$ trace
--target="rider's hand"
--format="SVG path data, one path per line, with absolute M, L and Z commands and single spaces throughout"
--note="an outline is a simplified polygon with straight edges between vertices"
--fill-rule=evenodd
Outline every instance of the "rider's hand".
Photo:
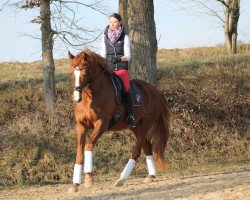
M 121 62 L 121 57 L 117 56 L 115 57 L 113 57 L 111 61 L 113 64 L 117 64 L 117 63 Z

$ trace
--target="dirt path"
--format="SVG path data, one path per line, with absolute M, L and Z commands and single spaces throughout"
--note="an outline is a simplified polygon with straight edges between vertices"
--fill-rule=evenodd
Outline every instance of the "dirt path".
M 159 176 L 156 182 L 148 184 L 143 184 L 143 178 L 131 178 L 126 182 L 124 187 L 118 188 L 112 187 L 116 179 L 112 178 L 98 181 L 91 189 L 86 189 L 81 185 L 79 192 L 72 194 L 68 192 L 69 184 L 61 184 L 38 187 L 33 187 L 5 190 L 0 191 L 0 200 L 33 200 L 37 199 L 42 200 L 79 200 L 92 199 L 96 200 L 103 199 L 134 199 L 138 200 L 143 199 L 148 199 L 152 200 L 159 199 L 178 200 L 182 199 L 193 200 L 198 199 L 225 200 L 238 200 L 236 199 L 250 200 L 250 169 L 244 168 L 246 169 L 236 170 L 228 172 L 219 172 L 207 175 L 198 175 L 198 174 L 190 176 L 171 176 L 167 177 Z

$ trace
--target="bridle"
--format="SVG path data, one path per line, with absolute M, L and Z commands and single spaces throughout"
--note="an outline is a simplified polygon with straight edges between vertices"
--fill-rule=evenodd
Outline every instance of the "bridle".
M 103 68 L 102 70 L 97 76 L 95 79 L 92 79 L 91 76 L 91 68 L 90 68 L 88 63 L 87 62 L 83 64 L 81 68 L 77 67 L 79 66 L 74 67 L 74 73 L 79 73 L 79 85 L 77 86 L 75 86 L 75 91 L 79 92 L 79 100 L 75 102 L 80 102 L 82 100 L 81 96 L 82 96 L 81 94 L 83 90 L 85 90 L 86 87 L 88 87 L 95 81 L 103 74 L 104 74 L 105 70 Z M 86 69 L 86 75 L 84 76 L 85 80 L 81 82 L 80 81 L 80 74 L 82 70 L 83 70 Z
M 79 86 L 76 87 L 75 85 L 75 90 L 81 92 L 82 92 L 82 91 L 85 87 L 89 86 L 89 85 L 91 81 L 91 71 L 89 66 L 88 63 L 84 63 L 80 69 L 77 65 L 74 69 L 74 73 L 79 73 Z M 80 82 L 80 74 L 82 70 L 83 70 L 86 69 L 87 71 L 85 76 L 86 80 L 87 81 Z

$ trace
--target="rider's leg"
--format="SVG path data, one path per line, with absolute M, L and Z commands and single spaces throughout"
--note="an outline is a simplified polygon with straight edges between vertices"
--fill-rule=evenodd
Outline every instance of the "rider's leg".
M 128 119 L 127 117 L 128 124 L 130 128 L 134 128 L 135 126 L 135 121 L 133 105 L 132 94 L 130 88 L 130 81 L 128 71 L 126 70 L 121 69 L 121 70 L 114 71 L 115 74 L 120 77 L 123 83 L 124 88 L 125 92 L 125 98 L 126 104 L 128 111 Z
M 125 91 L 126 106 L 127 104 L 128 113 L 128 117 L 127 119 L 129 127 L 132 128 L 136 127 L 135 122 L 134 114 L 133 105 L 132 94 L 130 90 L 126 92 Z

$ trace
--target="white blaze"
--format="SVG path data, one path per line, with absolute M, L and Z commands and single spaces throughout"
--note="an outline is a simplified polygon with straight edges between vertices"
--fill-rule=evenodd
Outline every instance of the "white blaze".
M 80 86 L 80 71 L 78 67 L 74 70 L 75 80 L 75 88 Z M 73 94 L 73 99 L 74 101 L 78 101 L 80 98 L 80 91 L 75 90 Z
M 75 71 L 74 69 L 75 81 L 75 87 L 81 86 L 80 85 L 80 71 L 78 67 L 76 67 Z

